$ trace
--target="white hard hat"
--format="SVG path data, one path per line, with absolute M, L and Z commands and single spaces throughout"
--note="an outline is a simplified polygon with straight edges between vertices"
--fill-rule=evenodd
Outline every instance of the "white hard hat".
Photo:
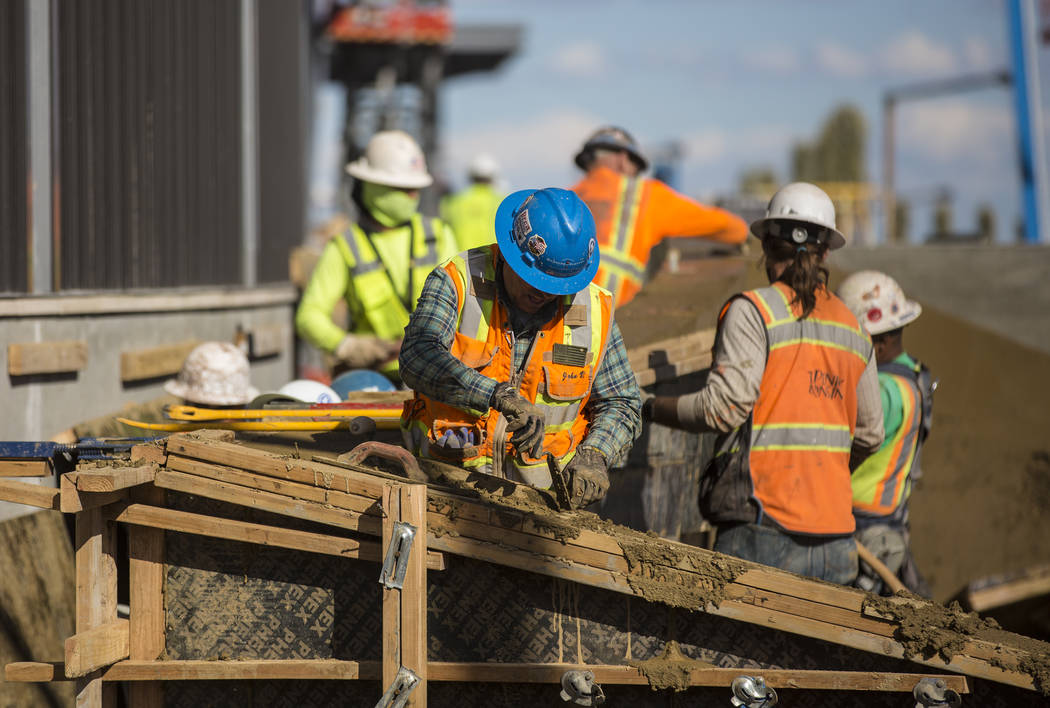
M 346 170 L 350 175 L 360 180 L 397 188 L 414 189 L 428 187 L 434 180 L 427 171 L 424 156 L 416 141 L 405 132 L 395 130 L 379 132 L 372 136 L 363 155 L 347 165 Z
M 784 228 L 783 220 L 813 224 L 823 228 L 819 237 L 832 251 L 845 245 L 845 237 L 836 229 L 834 204 L 825 192 L 815 185 L 804 182 L 796 182 L 784 186 L 775 193 L 768 204 L 765 217 L 756 221 L 751 224 L 751 232 L 760 239 L 770 236 L 778 237 L 801 244 L 805 241 L 805 233 L 795 234 L 793 229 Z
M 470 164 L 468 171 L 470 177 L 479 179 L 493 180 L 497 175 L 500 167 L 494 157 L 487 153 L 481 153 L 474 157 Z
M 869 333 L 875 335 L 894 330 L 912 322 L 920 316 L 922 309 L 917 302 L 908 300 L 897 282 L 889 276 L 881 272 L 869 270 L 855 272 L 843 280 L 838 289 L 837 294 L 849 308 Z
M 258 390 L 250 385 L 250 367 L 247 357 L 239 348 L 229 342 L 204 342 L 194 348 L 186 358 L 177 377 L 166 382 L 164 388 L 168 393 L 193 402 L 214 405 L 243 405 L 259 394 Z
M 320 382 L 308 379 L 298 379 L 287 383 L 279 389 L 277 393 L 296 399 L 305 403 L 340 403 L 342 399 L 332 388 Z

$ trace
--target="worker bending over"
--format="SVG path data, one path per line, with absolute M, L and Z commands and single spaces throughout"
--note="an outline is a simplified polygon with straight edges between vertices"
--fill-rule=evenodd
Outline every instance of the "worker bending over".
M 649 165 L 632 138 L 623 128 L 603 127 L 589 138 L 575 157 L 575 163 L 587 174 L 572 189 L 582 198 L 594 215 L 602 259 L 595 282 L 610 290 L 618 307 L 628 303 L 643 285 L 651 250 L 667 237 L 687 236 L 703 236 L 722 243 L 737 244 L 746 241 L 747 225 L 740 218 L 722 209 L 703 205 L 675 191 L 661 181 L 639 176 Z
M 918 570 L 910 550 L 908 503 L 913 481 L 920 478 L 920 452 L 931 428 L 933 395 L 937 383 L 926 366 L 910 356 L 903 348 L 903 328 L 921 316 L 921 305 L 907 298 L 896 281 L 886 274 L 875 271 L 861 271 L 848 276 L 839 287 L 838 294 L 872 337 L 877 363 L 885 436 L 883 446 L 852 472 L 853 505 L 857 539 L 898 576 L 908 590 L 930 598 L 930 589 Z M 882 590 L 882 582 L 863 562 L 856 585 L 873 593 Z
M 407 445 L 415 454 L 546 489 L 554 482 L 545 457 L 551 454 L 564 473 L 573 506 L 583 507 L 604 497 L 609 485 L 607 468 L 625 454 L 639 432 L 640 395 L 614 315 L 610 293 L 590 283 L 600 262 L 593 218 L 585 205 L 570 191 L 551 188 L 515 192 L 502 201 L 495 219 L 495 244 L 460 253 L 430 274 L 408 326 L 400 356 L 402 380 L 415 391 L 415 399 L 406 402 L 401 422 Z
M 858 572 L 849 470 L 877 449 L 884 438 L 875 362 L 870 340 L 846 305 L 827 290 L 826 254 L 846 242 L 835 226 L 834 205 L 823 191 L 808 183 L 793 183 L 779 190 L 769 203 L 766 216 L 750 226 L 761 242 L 770 286 L 736 295 L 727 302 L 720 313 L 710 375 L 701 391 L 680 397 L 658 397 L 646 401 L 643 415 L 658 423 L 692 430 L 717 432 L 716 454 L 701 480 L 700 505 L 703 516 L 718 528 L 714 550 L 832 582 L 851 583 Z
M 451 228 L 455 234 L 459 250 L 463 251 L 494 242 L 494 218 L 503 195 L 495 189 L 494 182 L 498 173 L 498 166 L 494 158 L 482 152 L 471 161 L 468 173 L 470 185 L 458 193 L 448 196 L 442 201 L 441 210 L 442 217 Z
M 326 246 L 303 293 L 296 317 L 296 326 L 300 335 L 323 351 L 334 355 L 340 363 L 335 370 L 376 368 L 395 376 L 399 348 L 404 330 L 427 275 L 440 262 L 456 253 L 453 231 L 437 219 L 426 219 L 417 212 L 421 189 L 432 184 L 421 150 L 408 133 L 387 130 L 373 135 L 363 156 L 345 168 L 356 179 L 351 196 L 358 210 L 357 222 L 351 224 L 347 233 L 333 237 Z M 339 299 L 346 299 L 350 315 L 350 332 L 344 331 L 331 317 Z

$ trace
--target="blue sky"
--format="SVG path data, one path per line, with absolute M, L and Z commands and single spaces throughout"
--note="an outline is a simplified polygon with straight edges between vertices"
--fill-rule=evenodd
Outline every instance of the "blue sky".
M 1008 67 L 1006 13 L 1002 0 L 795 0 L 683 1 L 675 0 L 534 0 L 530 2 L 451 0 L 454 20 L 461 23 L 510 22 L 525 25 L 523 50 L 498 72 L 450 80 L 441 99 L 443 154 L 437 167 L 459 182 L 471 155 L 488 150 L 502 163 L 509 188 L 571 184 L 579 177 L 570 157 L 593 128 L 608 123 L 624 125 L 646 147 L 677 139 L 687 147 L 678 186 L 689 195 L 704 197 L 731 191 L 742 169 L 766 164 L 786 178 L 791 144 L 814 137 L 828 112 L 845 101 L 858 106 L 869 121 L 869 178 L 881 180 L 881 96 L 887 87 Z M 955 223 L 964 231 L 972 226 L 977 203 L 990 202 L 997 211 L 1000 240 L 1011 236 L 1020 209 L 1012 93 L 1003 87 L 899 105 L 897 121 L 897 191 L 914 200 L 912 239 L 929 231 L 930 211 L 923 206 L 937 189 L 947 186 L 956 196 Z M 1044 55 L 1043 96 L 1047 101 L 1050 67 Z

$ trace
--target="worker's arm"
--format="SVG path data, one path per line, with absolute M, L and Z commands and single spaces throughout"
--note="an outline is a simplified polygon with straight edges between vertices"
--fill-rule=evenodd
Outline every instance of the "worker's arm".
M 658 180 L 648 180 L 647 185 L 649 202 L 645 217 L 651 219 L 656 242 L 666 237 L 704 237 L 721 243 L 738 244 L 746 240 L 748 233 L 747 224 L 739 217 L 725 210 L 701 204 L 677 192 Z
M 407 386 L 436 400 L 461 409 L 488 410 L 497 382 L 466 366 L 451 354 L 450 350 L 454 337 L 458 311 L 456 289 L 447 272 L 437 267 L 428 277 L 406 329 L 399 360 L 401 378 Z
M 348 333 L 332 321 L 332 314 L 338 301 L 345 296 L 349 283 L 349 269 L 335 242 L 336 236 L 325 247 L 302 296 L 295 318 L 295 323 L 299 335 L 323 351 L 333 352 Z
M 641 430 L 640 418 L 641 396 L 634 373 L 630 366 L 626 350 L 618 325 L 614 321 L 604 357 L 595 375 L 587 408 L 591 425 L 586 436 L 580 443 L 580 447 L 591 447 L 601 452 L 610 466 L 616 466 L 627 453 Z
M 857 418 L 850 458 L 850 471 L 854 470 L 868 457 L 878 451 L 884 440 L 884 426 L 881 394 L 875 357 L 873 352 L 857 386 Z
M 737 298 L 730 305 L 721 323 L 714 350 L 712 366 L 704 386 L 698 392 L 678 397 L 658 397 L 646 404 L 653 412 L 647 416 L 656 422 L 671 427 L 700 432 L 714 431 L 729 432 L 744 423 L 757 401 L 766 360 L 766 341 L 765 326 L 756 307 L 744 298 Z

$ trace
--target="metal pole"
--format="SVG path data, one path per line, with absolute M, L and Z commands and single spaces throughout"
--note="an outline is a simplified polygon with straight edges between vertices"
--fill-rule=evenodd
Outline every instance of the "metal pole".
M 242 157 L 241 161 L 242 255 L 242 284 L 250 288 L 257 284 L 258 219 L 258 104 L 257 11 L 256 0 L 240 0 L 241 28 L 241 71 Z
M 27 62 L 27 82 L 28 186 L 29 291 L 34 294 L 45 294 L 53 291 L 52 208 L 52 187 L 53 175 L 52 158 L 51 49 L 51 0 L 25 0 L 26 10 Z
M 1034 0 L 1028 0 L 1024 5 L 1024 48 L 1028 69 L 1027 73 L 1030 116 L 1029 116 L 1032 140 L 1032 158 L 1034 170 L 1036 202 L 1039 215 L 1039 240 L 1043 243 L 1050 243 L 1050 178 L 1048 178 L 1048 169 L 1043 117 L 1043 106 L 1041 94 L 1041 81 L 1037 37 L 1037 21 Z
M 885 94 L 883 100 L 883 193 L 882 197 L 883 207 L 884 233 L 887 244 L 895 244 L 900 236 L 896 231 L 895 162 L 895 137 L 894 133 L 895 107 L 896 102 L 893 94 Z
M 1019 153 L 1022 184 L 1022 202 L 1024 221 L 1024 241 L 1037 244 L 1044 227 L 1041 223 L 1040 198 L 1036 173 L 1040 156 L 1035 152 L 1038 145 L 1032 125 L 1033 112 L 1031 102 L 1037 98 L 1029 93 L 1031 89 L 1029 70 L 1034 64 L 1034 48 L 1025 37 L 1030 33 L 1031 3 L 1024 0 L 1009 0 L 1008 6 L 1011 53 L 1014 70 L 1014 84 L 1015 108 L 1018 131 Z

